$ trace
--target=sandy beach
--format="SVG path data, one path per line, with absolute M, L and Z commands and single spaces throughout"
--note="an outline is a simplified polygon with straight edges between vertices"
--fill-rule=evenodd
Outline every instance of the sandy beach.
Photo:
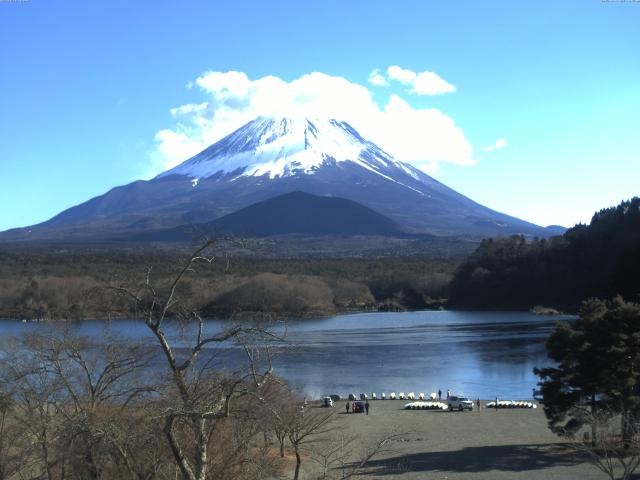
M 371 443 L 392 431 L 410 432 L 393 442 L 392 451 L 377 458 L 369 464 L 365 475 L 357 478 L 415 480 L 420 479 L 479 480 L 520 479 L 598 479 L 605 478 L 601 472 L 591 465 L 582 461 L 566 449 L 561 439 L 548 430 L 544 414 L 540 406 L 535 409 L 502 409 L 497 411 L 483 408 L 469 412 L 447 412 L 416 410 L 403 410 L 406 401 L 371 401 L 370 414 L 345 414 L 345 401 L 336 401 L 336 426 L 343 428 L 347 435 L 358 435 L 364 444 Z M 308 473 L 316 466 L 309 460 L 304 466 Z

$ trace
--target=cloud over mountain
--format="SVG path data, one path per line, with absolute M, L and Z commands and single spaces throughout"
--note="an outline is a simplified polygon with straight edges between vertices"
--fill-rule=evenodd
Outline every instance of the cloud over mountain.
M 502 138 L 498 138 L 493 145 L 479 147 L 482 151 L 489 152 L 503 148 L 507 146 L 507 142 L 506 140 Z
M 341 77 L 313 71 L 289 82 L 273 75 L 252 80 L 245 73 L 234 71 L 225 72 L 209 71 L 190 83 L 189 88 L 197 88 L 204 96 L 202 102 L 178 106 L 169 110 L 176 123 L 172 127 L 158 131 L 155 137 L 157 144 L 151 155 L 155 165 L 155 173 L 180 163 L 258 116 L 333 118 L 348 122 L 366 137 L 374 139 L 381 147 L 400 160 L 406 161 L 426 172 L 435 172 L 440 161 L 461 165 L 471 165 L 475 163 L 471 144 L 451 117 L 437 109 L 415 107 L 393 92 L 384 104 L 377 103 L 373 93 L 369 88 Z M 424 92 L 433 87 L 430 72 L 415 73 L 401 69 L 387 74 L 389 78 L 402 77 L 410 84 L 414 93 Z M 386 80 L 378 71 L 373 81 L 382 86 Z
M 416 72 L 396 66 L 390 66 L 387 70 L 387 75 L 389 79 L 397 81 L 402 84 L 410 87 L 409 93 L 420 95 L 427 95 L 431 96 L 436 95 L 455 92 L 456 87 L 445 80 L 435 73 L 430 71 Z
M 381 72 L 380 69 L 374 69 L 370 74 L 368 80 L 369 83 L 375 86 L 388 86 L 389 84 L 387 80 Z

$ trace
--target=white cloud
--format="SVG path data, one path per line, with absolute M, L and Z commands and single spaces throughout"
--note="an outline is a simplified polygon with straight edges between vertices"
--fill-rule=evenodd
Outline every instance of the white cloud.
M 398 81 L 405 85 L 410 85 L 414 82 L 416 77 L 416 73 L 410 70 L 402 68 L 398 66 L 390 66 L 387 70 L 387 74 L 390 79 Z
M 309 73 L 291 81 L 286 81 L 274 76 L 267 76 L 254 80 L 249 79 L 244 72 L 207 72 L 193 81 L 193 87 L 201 90 L 207 98 L 205 102 L 179 106 L 169 110 L 176 122 L 172 128 L 159 131 L 155 137 L 157 145 L 151 156 L 157 169 L 170 168 L 192 156 L 258 116 L 285 116 L 317 118 L 334 118 L 348 122 L 366 138 L 374 142 L 397 158 L 411 163 L 429 173 L 436 172 L 440 161 L 461 165 L 474 165 L 473 149 L 462 131 L 451 117 L 434 108 L 415 108 L 397 95 L 391 95 L 386 104 L 380 106 L 374 101 L 372 92 L 366 87 L 343 78 L 318 72 Z
M 507 146 L 507 141 L 502 138 L 500 138 L 496 140 L 496 141 L 493 145 L 485 146 L 479 148 L 483 151 L 488 152 L 496 150 L 503 148 Z
M 428 71 L 424 71 L 417 74 L 417 75 L 410 92 L 419 95 L 435 95 L 455 92 L 456 88 L 454 85 L 450 84 L 433 72 Z
M 388 82 L 382 74 L 381 74 L 379 69 L 374 69 L 370 74 L 368 80 L 369 83 L 375 86 L 387 86 Z
M 389 79 L 397 81 L 404 85 L 411 86 L 409 92 L 418 95 L 427 95 L 432 96 L 442 94 L 455 92 L 457 87 L 447 82 L 434 72 L 429 71 L 425 71 L 417 73 L 407 69 L 404 69 L 398 66 L 390 66 L 387 70 L 387 75 Z

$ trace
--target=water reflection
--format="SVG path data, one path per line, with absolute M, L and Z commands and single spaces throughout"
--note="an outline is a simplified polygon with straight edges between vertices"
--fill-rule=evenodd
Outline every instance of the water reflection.
M 542 317 L 520 312 L 410 312 L 406 313 L 373 313 L 337 316 L 332 318 L 289 322 L 286 326 L 287 345 L 280 345 L 274 362 L 275 372 L 312 397 L 330 393 L 391 392 L 436 392 L 440 389 L 482 398 L 529 398 L 537 380 L 532 371 L 534 366 L 548 365 L 543 343 L 557 320 L 569 317 Z M 84 322 L 69 326 L 81 334 L 104 339 L 105 329 L 130 339 L 154 341 L 146 327 L 139 321 L 118 321 L 107 324 L 103 322 Z M 13 321 L 2 321 L 0 325 L 2 336 L 47 328 L 41 324 L 24 324 Z M 207 321 L 207 330 L 214 333 L 224 327 L 223 321 Z M 174 327 L 174 338 L 180 337 L 179 329 Z M 286 327 L 279 325 L 274 328 L 284 333 Z M 240 358 L 232 354 L 229 359 Z

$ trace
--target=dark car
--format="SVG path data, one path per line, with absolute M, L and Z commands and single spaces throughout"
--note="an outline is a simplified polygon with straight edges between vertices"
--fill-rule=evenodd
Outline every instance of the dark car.
M 356 401 L 352 403 L 352 412 L 355 413 L 364 413 L 365 411 L 365 402 L 360 401 Z

